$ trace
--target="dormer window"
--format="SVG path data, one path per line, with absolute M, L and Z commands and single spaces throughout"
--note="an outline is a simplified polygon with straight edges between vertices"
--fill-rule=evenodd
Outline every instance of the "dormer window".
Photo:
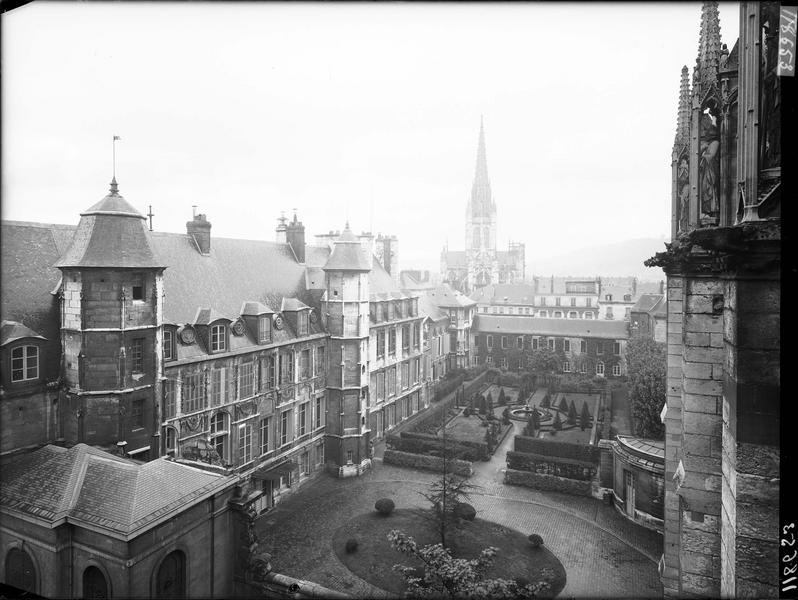
M 17 382 L 28 381 L 38 379 L 39 375 L 39 349 L 37 346 L 28 345 L 18 347 L 13 349 L 11 355 L 11 382 Z
M 625 294 L 624 297 L 624 301 L 626 302 L 630 302 L 632 301 L 632 297 L 631 294 Z
M 297 311 L 297 321 L 298 335 L 303 336 L 308 335 L 308 315 L 307 311 Z
M 133 275 L 132 292 L 132 301 L 144 301 L 144 286 L 143 275 L 139 273 Z
M 605 294 L 605 300 L 608 302 L 612 302 L 612 296 L 611 294 L 607 294 L 606 296 Z
M 226 326 L 223 324 L 220 324 L 211 326 L 211 345 L 210 343 L 211 352 L 222 352 L 226 350 Z
M 269 315 L 264 315 L 259 317 L 258 322 L 258 341 L 262 344 L 271 342 L 272 336 L 272 326 L 271 319 Z

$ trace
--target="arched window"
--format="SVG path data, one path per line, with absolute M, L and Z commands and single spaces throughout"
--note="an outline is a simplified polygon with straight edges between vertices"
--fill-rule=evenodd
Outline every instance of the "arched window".
M 186 597 L 186 572 L 185 555 L 180 550 L 175 550 L 166 556 L 159 566 L 156 579 L 156 597 L 161 598 L 178 599 Z
M 82 598 L 90 600 L 98 600 L 108 598 L 108 588 L 106 579 L 100 569 L 94 566 L 88 566 L 83 573 L 83 593 Z
M 603 376 L 604 374 L 604 364 L 601 360 L 596 363 L 596 374 L 599 375 Z
M 5 567 L 6 576 L 5 583 L 16 588 L 36 593 L 36 581 L 37 577 L 34 565 L 28 553 L 19 548 L 12 548 L 6 556 Z
M 472 247 L 475 248 L 479 248 L 481 244 L 481 240 L 480 229 L 479 227 L 475 227 L 473 231 L 473 238 Z

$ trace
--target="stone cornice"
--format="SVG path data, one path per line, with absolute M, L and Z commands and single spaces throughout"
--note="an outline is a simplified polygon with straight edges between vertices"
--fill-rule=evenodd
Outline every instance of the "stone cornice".
M 693 230 L 681 235 L 671 243 L 666 243 L 666 251 L 658 253 L 644 262 L 647 267 L 661 267 L 667 275 L 689 274 L 720 275 L 726 273 L 743 273 L 762 274 L 763 272 L 776 270 L 780 267 L 781 219 L 770 219 L 764 221 L 748 222 L 728 227 L 717 227 Z

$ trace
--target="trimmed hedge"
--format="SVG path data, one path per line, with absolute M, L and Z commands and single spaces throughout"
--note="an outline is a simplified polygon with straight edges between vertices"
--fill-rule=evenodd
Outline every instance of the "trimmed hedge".
M 442 454 L 444 448 L 442 439 L 433 436 L 429 439 L 423 439 L 392 435 L 386 436 L 386 443 L 389 448 L 403 452 L 428 455 Z M 447 442 L 448 450 L 454 455 L 456 455 L 463 460 L 472 461 L 479 460 L 479 455 L 476 450 L 455 442 Z
M 472 460 L 488 461 L 490 457 L 487 444 L 483 441 L 459 440 L 449 440 L 448 443 L 472 449 L 475 453 L 476 458 Z M 442 438 L 436 435 L 432 434 L 417 432 L 401 432 L 400 437 L 404 439 L 413 439 L 435 441 L 442 444 Z M 464 459 L 468 461 L 473 459 Z
M 525 471 L 583 481 L 591 481 L 597 471 L 597 466 L 591 463 L 569 459 L 508 451 L 507 456 L 508 469 Z
M 545 475 L 523 471 L 508 469 L 505 473 L 504 484 L 517 485 L 542 490 L 555 491 L 577 495 L 591 496 L 591 482 L 563 478 L 551 475 Z
M 600 458 L 600 449 L 596 446 L 577 444 L 566 442 L 550 441 L 526 436 L 516 436 L 514 442 L 514 451 L 532 454 L 536 454 L 548 457 L 558 457 L 592 463 L 598 465 Z
M 393 464 L 398 466 L 415 468 L 437 472 L 443 472 L 443 459 L 439 457 L 403 452 L 386 448 L 382 461 L 386 464 Z M 467 461 L 456 459 L 450 459 L 448 462 L 448 470 L 453 474 L 464 477 L 469 477 L 473 472 L 473 468 L 471 463 Z
M 533 548 L 539 548 L 542 544 L 543 546 L 543 541 L 542 537 L 538 534 L 531 534 L 527 537 L 530 542 L 530 543 Z

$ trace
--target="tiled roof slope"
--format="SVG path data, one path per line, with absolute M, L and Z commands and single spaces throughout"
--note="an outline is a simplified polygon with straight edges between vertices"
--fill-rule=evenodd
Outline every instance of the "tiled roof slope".
M 531 317 L 521 317 L 502 315 L 490 315 L 478 314 L 475 319 L 473 328 L 475 332 L 486 333 L 502 333 L 549 336 L 562 336 L 602 338 L 609 339 L 629 339 L 628 324 L 624 321 L 573 319 L 554 319 Z
M 0 347 L 20 339 L 31 338 L 45 339 L 36 332 L 18 322 L 3 320 L 0 329 Z
M 451 307 L 464 307 L 475 306 L 476 304 L 472 299 L 447 285 L 441 285 L 429 291 L 428 295 L 431 301 L 437 306 L 446 308 Z
M 635 312 L 648 312 L 657 305 L 664 296 L 657 294 L 642 294 L 630 311 Z
M 47 338 L 46 368 L 47 378 L 57 377 L 60 352 L 60 319 L 59 302 L 52 292 L 60 282 L 61 272 L 52 266 L 67 247 L 75 230 L 75 226 L 54 225 L 12 221 L 3 221 L 0 231 L 0 314 L 3 319 L 18 322 Z
M 33 515 L 54 524 L 62 519 L 77 524 L 84 523 L 102 527 L 118 537 L 126 537 L 140 533 L 141 529 L 176 509 L 187 508 L 202 497 L 220 490 L 232 483 L 232 478 L 207 472 L 162 458 L 143 464 L 137 463 L 84 444 L 80 444 L 68 449 L 48 445 L 36 451 L 12 457 L 4 464 L 0 478 L 0 506 Z
M 146 219 L 118 193 L 116 181 L 112 180 L 110 193 L 100 201 L 82 213 L 78 226 L 69 246 L 56 263 L 56 267 L 109 267 L 132 268 L 156 268 L 164 266 L 153 247 L 149 232 L 146 227 Z
M 422 293 L 419 297 L 419 314 L 425 317 L 429 317 L 432 321 L 440 321 L 448 318 L 448 314 L 444 313 L 431 299 L 426 293 Z
M 220 238 L 212 238 L 209 256 L 204 256 L 198 252 L 192 239 L 187 234 L 153 233 L 152 238 L 159 255 L 165 258 L 167 268 L 164 272 L 164 321 L 179 324 L 192 322 L 199 307 L 209 307 L 228 318 L 235 319 L 245 301 L 256 301 L 271 307 L 279 307 L 283 297 L 297 297 L 305 300 L 304 269 L 295 259 L 289 245 L 274 242 Z

